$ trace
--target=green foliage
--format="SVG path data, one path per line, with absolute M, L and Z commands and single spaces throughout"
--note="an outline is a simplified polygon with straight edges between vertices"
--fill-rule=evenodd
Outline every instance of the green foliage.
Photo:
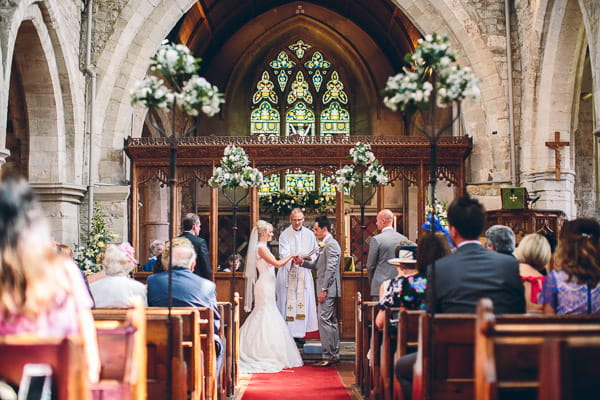
M 287 192 L 273 192 L 271 195 L 260 196 L 260 204 L 266 212 L 271 212 L 276 215 L 283 216 L 289 216 L 293 208 L 299 208 L 306 213 L 319 213 L 324 214 L 329 212 L 335 205 L 335 195 L 323 194 L 317 191 L 295 190 L 291 190 Z
M 105 214 L 98 204 L 95 204 L 91 227 L 91 231 L 88 233 L 88 237 L 83 246 L 74 245 L 74 259 L 80 268 L 87 274 L 98 272 L 102 269 L 101 263 L 103 253 L 106 247 L 116 236 L 113 232 L 108 230 L 105 218 Z

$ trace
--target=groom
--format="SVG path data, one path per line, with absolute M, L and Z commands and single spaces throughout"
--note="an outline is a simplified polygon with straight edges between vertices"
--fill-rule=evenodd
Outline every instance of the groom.
M 341 293 L 340 270 L 341 249 L 339 244 L 330 233 L 331 223 L 326 216 L 320 216 L 315 219 L 313 227 L 314 233 L 318 241 L 319 251 L 315 261 L 306 260 L 302 262 L 302 267 L 317 270 L 317 279 L 319 330 L 322 348 L 323 360 L 314 364 L 315 367 L 326 367 L 339 363 L 339 337 L 338 322 L 336 316 L 336 302 Z M 299 264 L 303 260 L 296 256 L 294 262 Z

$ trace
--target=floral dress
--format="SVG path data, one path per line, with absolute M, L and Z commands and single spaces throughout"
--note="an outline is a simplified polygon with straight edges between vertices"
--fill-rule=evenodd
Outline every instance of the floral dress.
M 418 273 L 411 276 L 404 276 L 391 279 L 379 301 L 378 309 L 384 309 L 390 307 L 403 307 L 409 310 L 426 310 L 426 297 L 425 292 L 427 285 L 426 273 Z
M 547 276 L 544 282 L 543 288 L 538 302 L 544 304 L 549 304 L 555 309 L 557 314 L 582 314 L 587 313 L 600 314 L 600 283 L 593 288 L 569 280 L 568 274 L 562 270 L 553 270 Z

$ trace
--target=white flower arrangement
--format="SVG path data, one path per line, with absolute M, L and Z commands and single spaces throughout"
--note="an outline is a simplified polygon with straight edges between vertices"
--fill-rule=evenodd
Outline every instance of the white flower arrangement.
M 405 60 L 413 66 L 411 70 L 406 69 L 402 72 L 389 78 L 383 91 L 384 97 L 384 104 L 393 111 L 401 111 L 411 114 L 420 109 L 426 109 L 430 102 L 431 93 L 436 90 L 436 106 L 445 108 L 453 102 L 462 100 L 466 98 L 477 98 L 479 94 L 478 81 L 468 67 L 462 68 L 456 62 L 458 53 L 450 48 L 449 39 L 447 35 L 440 36 L 434 33 L 430 35 L 426 35 L 424 39 L 419 39 L 414 53 L 406 55 Z M 434 73 L 436 75 L 435 88 L 429 80 Z
M 346 165 L 336 171 L 335 185 L 337 189 L 341 191 L 345 188 L 349 189 L 357 185 L 361 185 L 362 178 L 362 186 L 368 187 L 371 186 L 386 185 L 388 181 L 388 173 L 375 157 L 371 150 L 371 145 L 359 142 L 350 150 L 348 158 L 352 159 L 354 164 Z
M 212 85 L 204 78 L 197 75 L 200 60 L 193 57 L 191 52 L 186 46 L 179 44 L 175 45 L 165 40 L 155 55 L 151 58 L 150 69 L 162 77 L 150 76 L 136 84 L 131 93 L 131 104 L 141 103 L 146 108 L 153 108 L 170 109 L 177 105 L 187 114 L 191 116 L 197 116 L 201 112 L 211 117 L 220 112 L 220 104 L 225 102 L 223 97 L 216 86 Z
M 259 186 L 263 183 L 263 175 L 258 169 L 250 167 L 248 157 L 243 148 L 230 145 L 226 147 L 219 167 L 215 168 L 213 175 L 209 180 L 209 185 L 214 188 L 237 188 L 235 187 L 249 188 Z

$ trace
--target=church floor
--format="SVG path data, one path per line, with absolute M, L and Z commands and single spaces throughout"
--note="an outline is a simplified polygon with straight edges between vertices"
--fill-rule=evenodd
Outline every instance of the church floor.
M 351 400 L 361 400 L 363 399 L 354 383 L 355 382 L 354 373 L 355 342 L 343 342 L 340 344 L 341 362 L 335 367 L 346 389 Z M 241 400 L 245 390 L 251 379 L 252 375 L 250 374 L 240 375 L 239 384 L 239 388 L 233 398 L 235 400 Z M 300 351 L 306 365 L 310 364 L 321 359 L 321 354 L 304 353 L 301 348 Z

